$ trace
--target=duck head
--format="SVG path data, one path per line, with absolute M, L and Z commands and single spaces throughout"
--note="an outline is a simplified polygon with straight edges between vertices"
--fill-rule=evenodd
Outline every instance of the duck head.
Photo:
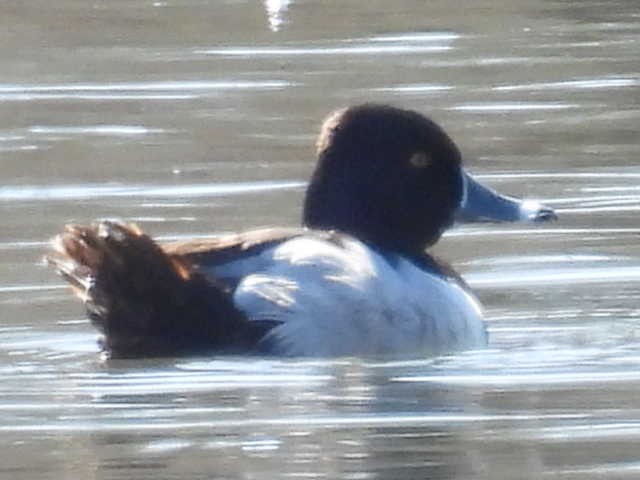
M 310 228 L 339 230 L 381 247 L 416 254 L 437 241 L 443 231 L 453 223 L 455 213 L 463 197 L 464 189 L 460 154 L 454 143 L 438 125 L 418 113 L 383 105 L 366 104 L 340 110 L 330 115 L 323 125 L 317 143 L 318 161 L 307 191 L 304 207 L 304 224 Z
M 353 235 L 368 243 L 411 255 L 419 254 L 435 242 L 456 221 L 537 221 L 555 218 L 553 211 L 543 206 L 502 196 L 478 183 L 462 167 L 461 154 L 453 141 L 436 123 L 416 112 L 379 104 L 363 104 L 339 110 L 331 114 L 323 124 L 317 142 L 318 160 L 306 194 L 302 222 L 310 228 L 336 230 Z

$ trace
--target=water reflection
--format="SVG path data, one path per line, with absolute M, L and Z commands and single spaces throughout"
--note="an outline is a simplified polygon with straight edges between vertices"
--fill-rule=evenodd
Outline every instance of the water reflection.
M 558 102 L 551 103 L 539 102 L 523 102 L 505 102 L 481 103 L 462 105 L 457 105 L 450 108 L 453 110 L 477 113 L 499 113 L 519 111 L 529 115 L 532 111 L 556 110 L 564 110 L 578 108 L 577 104 L 564 103 Z
M 168 198 L 191 198 L 234 195 L 267 191 L 295 189 L 304 187 L 307 183 L 299 181 L 290 181 L 274 182 L 266 182 L 219 184 L 190 184 L 160 186 L 146 185 L 91 185 L 87 184 L 49 187 L 45 185 L 12 187 L 0 187 L 0 200 L 9 201 L 30 201 L 88 199 L 119 197 L 130 198 L 134 197 L 147 198 L 151 197 Z
M 270 29 L 275 32 L 279 31 L 282 26 L 286 21 L 286 14 L 290 4 L 292 3 L 291 0 L 264 0 L 264 3 L 268 18 Z
M 349 40 L 346 45 L 342 46 L 324 45 L 304 47 L 286 47 L 240 48 L 234 47 L 206 49 L 195 52 L 206 55 L 234 56 L 251 57 L 270 57 L 305 56 L 319 55 L 323 56 L 350 55 L 366 55 L 441 52 L 451 49 L 447 46 L 423 45 L 408 45 L 401 43 L 389 42 L 392 43 L 387 45 L 375 44 L 364 44 L 358 45 L 356 41 Z
M 220 92 L 231 90 L 269 90 L 282 89 L 292 85 L 288 82 L 279 80 L 257 81 L 247 81 L 237 80 L 218 82 L 158 82 L 136 83 L 90 84 L 16 85 L 0 85 L 0 102 L 19 101 L 77 100 L 190 100 Z
M 623 88 L 636 86 L 640 85 L 640 78 L 633 78 L 605 77 L 604 78 L 592 79 L 571 80 L 567 81 L 514 85 L 506 85 L 493 88 L 497 91 L 544 91 L 557 89 L 558 90 L 581 90 L 602 89 Z

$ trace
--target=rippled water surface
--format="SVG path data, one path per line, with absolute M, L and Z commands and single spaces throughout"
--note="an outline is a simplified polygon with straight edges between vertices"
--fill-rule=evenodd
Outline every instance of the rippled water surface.
M 0 477 L 9 479 L 276 478 L 426 479 L 514 478 L 611 479 L 640 478 L 640 244 L 640 103 L 640 6 L 637 1 L 490 0 L 462 3 L 439 1 L 140 1 L 80 2 L 65 0 L 0 3 L 0 162 L 3 179 L 0 196 Z M 305 181 L 313 163 L 313 139 L 321 118 L 335 107 L 368 100 L 410 107 L 431 115 L 453 135 L 474 174 L 503 192 L 538 199 L 558 209 L 559 222 L 540 226 L 472 225 L 454 228 L 435 249 L 462 273 L 485 304 L 491 338 L 489 350 L 429 359 L 350 358 L 331 360 L 274 360 L 227 357 L 103 363 L 98 357 L 94 333 L 64 285 L 40 261 L 50 239 L 63 224 L 113 216 L 134 221 L 161 240 L 212 234 L 257 226 L 297 224 Z

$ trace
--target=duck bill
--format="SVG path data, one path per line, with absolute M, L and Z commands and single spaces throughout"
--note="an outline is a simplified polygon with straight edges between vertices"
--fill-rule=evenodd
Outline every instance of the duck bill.
M 456 214 L 456 221 L 468 223 L 473 222 L 545 222 L 558 219 L 554 210 L 535 201 L 529 200 L 522 200 L 502 195 L 478 182 L 468 172 L 463 172 L 464 191 L 463 198 Z

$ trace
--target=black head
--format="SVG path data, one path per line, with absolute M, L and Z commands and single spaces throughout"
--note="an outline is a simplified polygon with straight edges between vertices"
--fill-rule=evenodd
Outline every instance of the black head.
M 348 233 L 372 244 L 411 254 L 419 254 L 428 246 L 436 242 L 444 230 L 452 224 L 455 212 L 461 201 L 463 189 L 460 153 L 454 143 L 439 126 L 419 113 L 383 105 L 365 104 L 336 111 L 324 122 L 317 142 L 318 162 L 306 194 L 303 223 L 308 227 L 320 229 L 333 229 Z

